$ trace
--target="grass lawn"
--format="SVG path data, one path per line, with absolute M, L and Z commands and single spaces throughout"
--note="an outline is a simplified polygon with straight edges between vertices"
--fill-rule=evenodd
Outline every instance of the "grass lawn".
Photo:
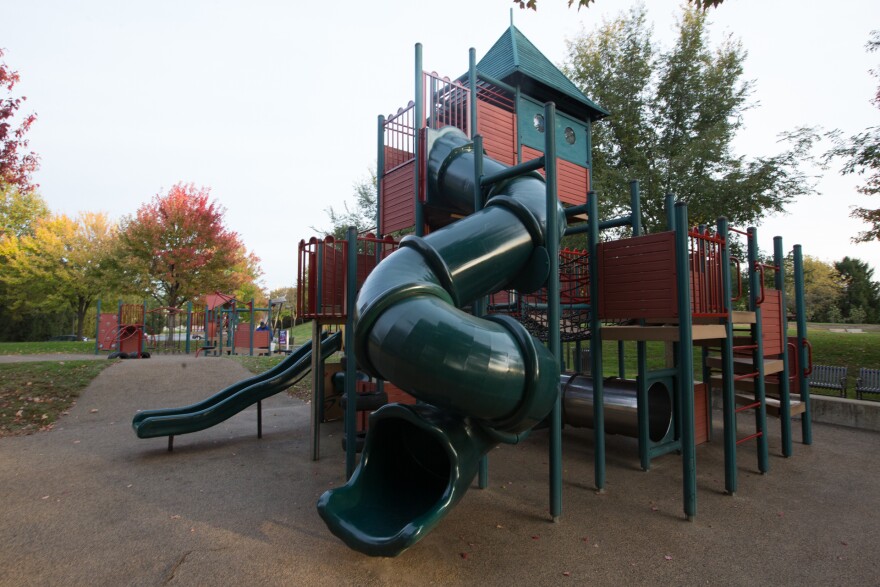
M 114 363 L 114 361 L 48 361 L 21 363 L 0 364 L 0 437 L 28 434 L 38 431 L 51 429 L 59 416 L 67 412 L 75 402 L 81 392 L 101 371 Z
M 74 342 L 51 341 L 49 342 L 17 342 L 13 343 L 5 342 L 0 342 L 0 355 L 25 355 L 58 353 L 73 354 L 93 354 L 95 349 L 95 341 L 87 342 L 76 341 Z

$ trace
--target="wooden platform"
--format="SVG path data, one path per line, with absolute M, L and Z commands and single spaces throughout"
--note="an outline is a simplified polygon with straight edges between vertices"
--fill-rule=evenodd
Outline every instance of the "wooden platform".
M 602 340 L 635 341 L 656 341 L 675 342 L 679 341 L 679 326 L 609 326 L 601 328 Z M 720 339 L 726 336 L 725 326 L 721 324 L 701 324 L 692 326 L 692 340 L 701 340 Z
M 765 408 L 768 416 L 776 417 L 780 417 L 781 411 L 781 403 L 779 399 L 769 397 L 765 397 Z M 790 415 L 792 416 L 805 413 L 806 405 L 802 402 L 795 400 L 789 402 Z M 745 394 L 736 394 L 736 403 L 740 405 L 748 405 L 755 402 L 755 397 Z
M 755 371 L 755 367 L 752 362 L 752 358 L 742 357 L 734 357 L 733 361 L 735 374 L 741 374 L 750 373 Z M 764 359 L 764 372 L 765 376 L 770 374 L 782 372 L 783 368 L 783 361 L 780 359 Z M 708 357 L 707 361 L 710 367 L 714 369 L 722 369 L 722 364 L 721 357 L 714 356 Z
M 734 324 L 756 324 L 756 317 L 755 312 L 751 311 L 732 311 L 731 314 L 731 322 Z

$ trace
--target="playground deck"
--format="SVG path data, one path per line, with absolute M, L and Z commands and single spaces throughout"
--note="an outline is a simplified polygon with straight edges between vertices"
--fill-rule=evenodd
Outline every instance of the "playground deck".
M 608 492 L 598 496 L 592 489 L 592 432 L 568 427 L 564 432 L 563 517 L 557 525 L 547 521 L 547 431 L 537 431 L 521 446 L 504 445 L 490 453 L 490 488 L 471 491 L 429 536 L 395 559 L 368 558 L 353 551 L 331 535 L 314 510 L 320 493 L 343 482 L 344 456 L 339 447 L 341 423 L 322 426 L 322 460 L 312 463 L 309 453 L 309 407 L 280 393 L 264 403 L 264 439 L 256 439 L 256 412 L 252 408 L 214 428 L 180 438 L 169 455 L 164 438 L 138 440 L 131 431 L 131 414 L 137 409 L 191 403 L 249 375 L 234 361 L 155 356 L 151 361 L 122 361 L 99 375 L 53 432 L 0 440 L 0 483 L 5 488 L 0 510 L 0 565 L 3 585 L 295 584 L 300 585 L 487 585 L 634 584 L 875 584 L 880 570 L 874 547 L 876 531 L 876 488 L 880 482 L 878 434 L 816 423 L 813 446 L 795 445 L 795 458 L 781 459 L 778 426 L 770 426 L 770 473 L 759 475 L 751 458 L 740 462 L 740 490 L 735 497 L 724 496 L 724 470 L 721 441 L 698 447 L 696 455 L 700 516 L 688 523 L 680 512 L 681 466 L 676 455 L 659 456 L 648 473 L 640 471 L 635 438 L 608 437 Z

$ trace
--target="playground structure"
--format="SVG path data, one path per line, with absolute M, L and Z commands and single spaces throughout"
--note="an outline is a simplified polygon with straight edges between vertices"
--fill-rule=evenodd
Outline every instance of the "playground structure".
M 737 454 L 741 443 L 755 442 L 759 471 L 768 472 L 767 413 L 780 417 L 784 457 L 792 454 L 792 415 L 801 414 L 802 442 L 811 443 L 808 352 L 803 293 L 803 266 L 800 245 L 793 247 L 797 337 L 788 338 L 782 241 L 775 237 L 773 263 L 759 263 L 757 229 L 738 230 L 721 218 L 714 229 L 689 227 L 686 205 L 666 196 L 667 230 L 649 235 L 642 231 L 638 183 L 632 183 L 630 214 L 600 221 L 598 196 L 589 189 L 591 125 L 608 114 L 583 95 L 512 25 L 478 64 L 471 49 L 469 73 L 454 81 L 423 70 L 421 46 L 416 46 L 415 100 L 391 116 L 378 118 L 378 233 L 412 230 L 395 251 L 392 239 L 369 237 L 369 242 L 383 243 L 370 253 L 351 229 L 344 243 L 330 239 L 300 242 L 299 314 L 315 319 L 315 336 L 325 323 L 345 324 L 346 362 L 345 397 L 355 397 L 355 369 L 362 369 L 380 385 L 386 380 L 420 401 L 409 404 L 391 403 L 372 414 L 359 466 L 350 442 L 346 456 L 347 484 L 322 494 L 317 509 L 330 530 L 352 548 L 370 555 L 395 556 L 419 540 L 440 521 L 478 476 L 481 488 L 487 486 L 487 451 L 498 442 L 517 443 L 541 420 L 549 426 L 550 517 L 561 516 L 561 425 L 593 428 L 595 487 L 606 489 L 605 434 L 618 433 L 637 437 L 639 462 L 645 471 L 659 455 L 681 454 L 683 509 L 688 520 L 697 515 L 696 445 L 712 439 L 712 387 L 721 391 L 726 492 L 737 491 Z M 741 263 L 730 255 L 735 236 L 746 238 L 749 293 L 745 311 L 734 311 L 734 286 Z M 617 342 L 617 377 L 606 378 L 606 366 L 602 341 Z M 587 234 L 586 251 L 559 250 L 562 234 Z M 314 382 L 312 457 L 318 459 L 317 412 L 324 389 Z M 636 345 L 637 376 L 627 378 L 623 352 L 627 343 Z M 649 345 L 665 348 L 666 367 L 648 367 Z M 625 226 L 632 236 L 600 242 L 601 231 Z M 740 435 L 737 414 L 753 413 L 751 431 Z M 567 372 L 561 373 L 563 338 L 574 352 Z M 355 408 L 350 401 L 345 414 L 346 436 L 354 432 Z M 700 359 L 702 382 L 694 379 L 694 348 Z M 589 348 L 589 366 L 585 365 L 582 344 Z M 772 287 L 766 282 L 765 272 L 773 272 Z
M 272 319 L 280 314 L 285 299 L 274 300 L 266 307 L 257 307 L 254 300 L 243 302 L 225 294 L 216 292 L 205 296 L 201 304 L 187 303 L 185 308 L 160 307 L 148 308 L 146 303 L 138 304 L 119 303 L 115 313 L 102 313 L 100 299 L 97 306 L 97 314 L 95 354 L 105 351 L 110 351 L 110 358 L 148 358 L 151 354 L 190 354 L 194 348 L 196 354 L 219 356 L 223 354 L 269 354 L 275 350 L 288 353 L 289 342 L 284 332 L 284 344 L 275 344 L 282 330 L 278 328 L 261 330 L 256 327 L 259 315 L 265 316 L 265 324 L 272 324 Z

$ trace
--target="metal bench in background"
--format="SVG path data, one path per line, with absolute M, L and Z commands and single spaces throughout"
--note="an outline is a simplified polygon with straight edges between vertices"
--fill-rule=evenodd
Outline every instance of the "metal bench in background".
M 858 377 L 856 381 L 856 395 L 859 400 L 863 399 L 863 393 L 880 395 L 880 369 L 860 368 Z
M 830 389 L 839 391 L 840 397 L 846 397 L 847 379 L 847 367 L 820 365 L 814 365 L 812 373 L 810 376 L 810 388 Z

